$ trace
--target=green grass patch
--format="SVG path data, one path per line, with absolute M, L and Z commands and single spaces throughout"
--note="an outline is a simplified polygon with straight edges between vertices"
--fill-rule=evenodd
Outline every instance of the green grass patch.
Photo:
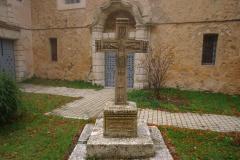
M 147 108 L 165 110 L 173 112 L 186 112 L 207 113 L 240 116 L 240 95 L 227 95 L 219 93 L 214 93 L 195 91 L 183 91 L 176 89 L 163 89 L 161 92 L 162 98 L 155 98 L 151 90 L 133 90 L 128 93 L 128 99 L 137 102 L 138 108 Z
M 200 131 L 184 129 L 171 128 L 167 128 L 159 127 L 169 148 L 174 156 L 176 160 L 180 159 L 183 160 L 236 160 L 240 160 L 240 133 L 230 133 L 226 134 L 207 131 Z
M 42 79 L 33 77 L 33 78 L 25 80 L 24 82 L 23 80 L 23 83 L 27 83 L 31 84 L 47 86 L 59 87 L 63 87 L 79 89 L 92 89 L 99 90 L 103 89 L 103 86 L 98 85 L 90 83 L 91 82 L 79 81 L 74 81 L 60 80 L 56 80 Z
M 0 127 L 0 159 L 8 160 L 28 160 L 32 159 L 37 160 L 46 160 L 44 159 L 52 160 L 59 159 L 64 159 L 71 147 L 73 140 L 74 136 L 82 129 L 86 122 L 84 121 L 67 119 L 56 116 L 47 116 L 43 114 L 50 111 L 54 109 L 74 100 L 76 99 L 68 97 L 47 95 L 41 94 L 36 94 L 24 93 L 22 96 L 22 108 L 24 108 L 24 112 L 23 115 L 10 124 L 5 125 Z

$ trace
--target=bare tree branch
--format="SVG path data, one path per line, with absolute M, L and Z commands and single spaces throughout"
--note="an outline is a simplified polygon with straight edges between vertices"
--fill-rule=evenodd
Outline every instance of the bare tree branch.
M 171 66 L 173 63 L 174 57 L 174 53 L 173 48 L 171 48 L 167 46 L 166 47 L 162 46 L 160 46 L 150 49 L 150 53 L 147 55 L 146 59 L 143 60 L 143 66 L 147 76 L 149 87 L 150 88 L 154 89 L 155 95 L 158 96 L 160 95 L 159 91 L 165 86 L 168 74 L 168 71 Z

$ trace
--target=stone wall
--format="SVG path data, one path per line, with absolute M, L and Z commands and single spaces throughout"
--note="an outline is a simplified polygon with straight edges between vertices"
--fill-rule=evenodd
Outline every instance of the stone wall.
M 152 45 L 164 44 L 175 47 L 175 62 L 171 69 L 167 86 L 174 87 L 178 86 L 187 89 L 196 89 L 232 93 L 240 93 L 240 75 L 239 52 L 240 42 L 239 38 L 240 18 L 240 4 L 239 0 L 196 0 L 191 2 L 188 0 L 163 0 L 159 1 L 153 0 L 124 0 L 138 6 L 141 10 L 142 18 L 145 23 L 149 23 L 153 27 L 143 28 L 139 26 L 131 33 L 136 34 L 137 39 L 148 39 Z M 33 40 L 34 66 L 34 72 L 38 77 L 54 79 L 65 79 L 72 80 L 79 79 L 88 80 L 90 79 L 99 84 L 104 84 L 104 53 L 95 53 L 94 46 L 95 39 L 102 39 L 114 33 L 104 33 L 102 26 L 94 28 L 91 25 L 99 18 L 97 13 L 99 7 L 110 0 L 86 0 L 86 7 L 77 9 L 59 10 L 57 7 L 57 0 L 50 0 L 46 1 L 32 0 L 32 18 Z M 216 66 L 205 66 L 201 65 L 203 33 L 219 33 L 219 38 L 217 52 Z M 145 77 L 142 67 L 138 67 L 138 64 L 145 55 L 138 53 L 135 56 L 135 88 L 141 88 L 146 84 Z M 52 36 L 58 38 L 59 62 L 51 62 L 51 57 L 49 47 L 49 40 Z
M 33 32 L 33 40 L 34 44 L 33 48 L 34 54 L 34 61 L 35 75 L 38 77 L 52 79 L 58 79 L 77 80 L 81 79 L 82 80 L 86 80 L 89 74 L 91 65 L 90 46 L 90 35 L 88 29 L 68 29 L 64 30 L 58 29 L 53 29 L 51 30 L 43 31 L 41 30 Z M 53 37 L 54 38 L 56 37 L 58 41 L 58 61 L 54 63 L 51 59 L 49 39 Z
M 150 6 L 151 6 L 153 22 L 158 23 L 174 23 L 179 22 L 177 23 L 188 22 L 213 21 L 230 20 L 235 19 L 239 19 L 240 17 L 240 4 L 239 0 L 196 0 L 192 1 L 186 0 L 158 0 L 160 1 L 153 0 L 149 0 Z
M 152 39 L 151 41 L 154 46 L 159 46 L 163 44 L 173 47 L 175 52 L 175 56 L 174 63 L 169 73 L 168 82 L 168 86 L 173 87 L 179 87 L 187 89 L 207 90 L 211 91 L 233 93 L 240 93 L 240 40 L 239 36 L 240 22 L 232 22 L 230 23 L 209 23 L 193 24 L 171 25 L 158 25 L 152 29 Z M 216 65 L 201 65 L 202 57 L 203 35 L 203 34 L 207 33 L 219 33 L 216 56 Z
M 14 47 L 16 71 L 16 76 L 17 80 L 21 80 L 32 76 L 33 75 L 33 71 L 32 48 L 32 42 L 31 19 L 31 4 L 30 0 L 19 1 L 13 0 L 3 0 L 0 4 L 0 37 L 3 38 L 10 39 L 14 40 Z

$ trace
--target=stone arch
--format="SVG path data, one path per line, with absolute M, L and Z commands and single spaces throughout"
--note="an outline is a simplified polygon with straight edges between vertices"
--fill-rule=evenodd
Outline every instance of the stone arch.
M 115 33 L 109 32 L 105 32 L 105 25 L 107 20 L 113 15 L 118 12 L 122 12 L 127 16 L 132 17 L 134 21 L 134 29 L 129 35 L 131 39 L 133 39 L 149 41 L 150 37 L 150 33 L 149 26 L 150 22 L 143 17 L 141 6 L 132 1 L 124 0 L 109 0 L 109 1 L 100 6 L 95 13 L 95 16 L 91 27 L 92 29 L 92 78 L 92 82 L 96 84 L 105 85 L 105 53 L 101 52 L 96 52 L 95 47 L 95 40 L 101 40 L 107 38 L 115 38 Z M 145 76 L 143 72 L 143 68 L 139 65 L 141 60 L 147 54 L 141 53 L 135 53 L 134 68 L 134 88 L 143 88 L 145 84 Z M 147 18 L 150 19 L 152 18 Z
M 148 23 L 149 22 L 145 22 L 143 17 L 142 14 L 142 10 L 139 5 L 135 4 L 135 3 L 124 0 L 111 0 L 105 3 L 101 6 L 99 8 L 96 12 L 94 18 L 93 23 L 93 27 L 98 25 L 103 26 L 106 20 L 110 14 L 119 10 L 125 11 L 131 13 L 135 19 L 137 27 L 139 25 L 144 25 Z
M 104 32 L 114 32 L 116 27 L 116 18 L 128 18 L 129 20 L 129 24 L 130 28 L 129 26 L 130 31 L 136 29 L 136 23 L 135 19 L 132 15 L 132 14 L 127 11 L 123 10 L 119 10 L 114 12 L 110 14 L 109 14 L 105 22 L 104 27 Z

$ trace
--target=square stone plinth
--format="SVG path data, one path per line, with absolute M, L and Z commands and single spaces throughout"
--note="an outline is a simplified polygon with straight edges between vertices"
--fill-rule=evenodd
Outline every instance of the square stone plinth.
M 137 132 L 138 136 L 135 138 L 108 138 L 104 137 L 103 132 L 103 119 L 99 119 L 101 120 L 97 120 L 96 124 L 91 134 L 87 143 L 87 157 L 93 157 L 99 159 L 139 159 L 153 157 L 155 153 L 154 144 L 151 137 L 149 129 L 146 123 L 142 122 L 138 122 Z
M 124 138 L 137 137 L 137 110 L 136 103 L 132 102 L 128 102 L 128 104 L 126 105 L 115 105 L 114 102 L 107 102 L 104 111 L 104 135 L 105 137 L 114 138 Z

